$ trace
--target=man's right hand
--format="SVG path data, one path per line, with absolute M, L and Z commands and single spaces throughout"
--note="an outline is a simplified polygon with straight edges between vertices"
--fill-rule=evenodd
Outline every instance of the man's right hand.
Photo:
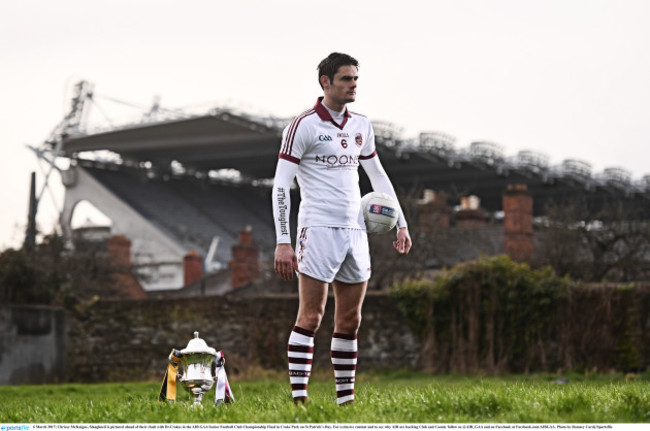
M 294 272 L 298 267 L 296 255 L 291 245 L 286 243 L 276 245 L 274 264 L 275 271 L 283 280 L 292 280 Z

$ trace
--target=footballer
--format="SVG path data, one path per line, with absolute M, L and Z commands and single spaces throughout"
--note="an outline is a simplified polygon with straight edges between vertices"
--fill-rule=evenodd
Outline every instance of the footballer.
M 354 401 L 354 388 L 357 357 L 357 334 L 361 320 L 361 309 L 371 271 L 369 248 L 361 206 L 358 170 L 360 164 L 370 179 L 373 190 L 388 194 L 397 201 L 394 189 L 377 155 L 371 122 L 365 116 L 349 111 L 346 105 L 355 101 L 359 74 L 357 60 L 347 54 L 333 53 L 318 64 L 318 78 L 323 94 L 312 108 L 299 115 L 284 129 L 272 193 L 272 203 L 277 242 L 274 263 L 275 272 L 284 280 L 291 280 L 297 271 L 299 290 L 299 307 L 295 324 L 289 338 L 288 347 L 289 373 L 294 403 L 308 402 L 307 388 L 312 366 L 314 339 L 324 314 L 329 284 L 332 284 L 335 301 L 334 328 L 331 344 L 331 358 L 335 375 L 337 402 L 340 406 Z M 290 188 L 295 177 L 299 183 L 301 200 L 298 213 L 296 249 L 292 248 L 289 221 L 290 207 Z M 393 244 L 398 253 L 407 254 L 411 247 L 411 239 L 403 212 L 398 204 L 397 237 Z

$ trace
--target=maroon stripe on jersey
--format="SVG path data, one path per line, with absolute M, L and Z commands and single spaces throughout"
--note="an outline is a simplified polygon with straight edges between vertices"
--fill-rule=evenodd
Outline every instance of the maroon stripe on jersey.
M 281 153 L 279 155 L 280 160 L 281 159 L 283 159 L 296 164 L 300 164 L 300 159 L 294 157 L 287 154 Z
M 287 134 L 287 138 L 285 143 L 285 147 L 283 149 L 283 153 L 287 154 L 291 154 L 292 150 L 293 143 L 297 129 L 301 121 L 308 116 L 316 112 L 312 109 L 305 112 L 295 119 Z
M 310 377 L 310 371 L 296 370 L 289 370 L 289 376 L 292 377 Z
M 288 362 L 291 364 L 312 364 L 313 359 L 302 358 L 298 358 L 289 356 L 288 358 Z
M 346 389 L 348 390 L 344 390 L 338 391 L 336 392 L 337 396 L 337 398 L 341 398 L 346 396 L 353 395 L 354 393 L 354 389 Z
M 334 332 L 333 334 L 333 338 L 336 338 L 348 340 L 355 340 L 357 339 L 357 335 L 355 334 L 346 334 Z
M 361 160 L 367 160 L 372 158 L 376 156 L 377 154 L 377 152 L 375 150 L 373 153 L 367 156 L 360 155 L 359 158 Z
M 307 330 L 303 328 L 296 326 L 294 326 L 293 331 L 299 334 L 310 337 L 315 337 L 315 332 Z
M 302 384 L 292 383 L 291 386 L 292 390 L 307 390 L 308 385 L 306 384 Z
M 348 359 L 352 359 L 357 358 L 357 352 L 355 351 L 331 351 L 331 357 L 333 358 Z
M 335 383 L 338 384 L 348 384 L 355 383 L 355 378 L 353 377 L 338 377 L 340 378 L 335 378 Z
M 292 120 L 286 134 L 284 144 L 283 142 L 282 151 L 280 152 L 284 152 L 288 151 L 289 146 L 288 148 L 289 139 L 291 135 L 292 134 L 297 121 L 299 120 L 306 111 L 305 111 Z
M 307 346 L 301 345 L 295 345 L 289 344 L 288 347 L 288 351 L 292 352 L 313 353 L 314 349 L 314 347 Z
M 339 371 L 351 371 L 356 370 L 356 364 L 333 364 L 334 370 Z
M 291 154 L 296 132 L 299 124 L 305 116 L 300 116 L 302 117 L 297 118 L 293 127 L 289 132 L 287 136 L 286 149 L 286 153 Z
M 290 124 L 289 128 L 285 137 L 285 142 L 284 140 L 281 152 L 287 152 L 288 150 L 288 145 L 289 139 L 292 133 L 295 126 L 296 122 L 302 115 L 301 113 L 298 117 L 294 118 L 294 119 Z
M 282 152 L 289 153 L 290 153 L 289 148 L 289 143 L 291 138 L 293 134 L 293 131 L 300 117 L 300 116 L 295 118 L 292 122 L 286 135 L 284 144 L 282 148 Z

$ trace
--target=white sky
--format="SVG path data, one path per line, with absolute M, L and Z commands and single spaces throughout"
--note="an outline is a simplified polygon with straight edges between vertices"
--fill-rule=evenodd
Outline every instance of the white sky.
M 148 106 L 158 94 L 164 107 L 175 108 L 211 102 L 234 102 L 280 116 L 292 116 L 311 106 L 320 93 L 315 65 L 333 50 L 349 53 L 361 62 L 357 101 L 350 107 L 376 120 L 391 121 L 404 128 L 408 137 L 423 131 L 439 131 L 456 136 L 459 148 L 475 140 L 489 140 L 505 146 L 507 156 L 526 148 L 547 153 L 555 165 L 567 157 L 590 161 L 597 173 L 610 166 L 627 168 L 636 180 L 650 172 L 650 0 L 571 0 L 549 1 L 504 0 L 354 1 L 340 2 L 240 0 L 236 2 L 202 0 L 176 1 L 163 0 L 51 1 L 22 0 L 0 3 L 0 180 L 0 249 L 22 244 L 26 220 L 30 171 L 38 171 L 38 189 L 44 183 L 35 157 L 24 144 L 40 145 L 62 118 L 72 83 L 84 78 L 95 84 L 96 93 Z M 47 193 L 39 206 L 39 227 L 50 232 L 57 215 Z

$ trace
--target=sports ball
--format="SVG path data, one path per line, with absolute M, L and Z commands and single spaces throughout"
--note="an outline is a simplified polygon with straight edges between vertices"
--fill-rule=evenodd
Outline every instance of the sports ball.
M 362 197 L 361 204 L 361 208 L 368 234 L 385 234 L 394 228 L 397 222 L 398 214 L 398 204 L 391 196 L 385 193 L 377 192 L 371 192 Z

